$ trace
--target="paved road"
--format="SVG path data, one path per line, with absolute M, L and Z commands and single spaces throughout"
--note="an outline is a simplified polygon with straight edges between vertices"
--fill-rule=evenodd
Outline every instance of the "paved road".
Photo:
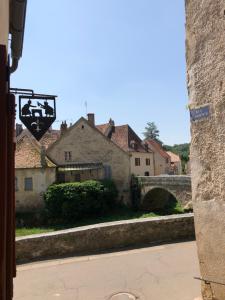
M 193 300 L 200 295 L 200 283 L 192 278 L 199 275 L 198 263 L 196 253 L 196 247 L 195 242 L 180 243 L 156 246 L 147 248 L 104 254 L 72 258 L 35 263 L 18 266 L 18 270 L 17 277 L 15 281 L 15 300 L 106 300 L 110 299 L 115 300 L 131 300 L 135 299 L 144 300 Z M 115 296 L 118 292 L 121 295 Z M 135 294 L 136 298 L 131 296 Z

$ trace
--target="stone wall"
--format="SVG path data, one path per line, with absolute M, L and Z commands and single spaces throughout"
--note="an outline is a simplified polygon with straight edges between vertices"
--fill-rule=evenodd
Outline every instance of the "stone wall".
M 189 98 L 189 104 L 192 114 L 198 118 L 192 118 L 191 135 L 192 133 L 191 152 L 191 164 L 192 180 L 193 202 L 195 214 L 195 226 L 201 273 L 203 280 L 203 298 L 209 300 L 216 299 L 220 300 L 225 299 L 225 253 L 224 249 L 225 241 L 225 142 L 225 40 L 224 36 L 225 28 L 225 4 L 224 0 L 186 0 L 186 37 L 187 75 Z M 198 112 L 206 110 L 205 116 Z
M 138 219 L 134 220 L 114 222 L 81 227 L 73 229 L 61 231 L 45 234 L 19 238 L 16 241 L 16 257 L 18 261 L 28 261 L 34 259 L 44 259 L 69 255 L 75 255 L 108 250 L 125 247 L 133 247 L 155 243 L 175 241 L 194 238 L 194 229 L 193 214 L 185 214 L 183 215 L 178 215 L 155 218 Z

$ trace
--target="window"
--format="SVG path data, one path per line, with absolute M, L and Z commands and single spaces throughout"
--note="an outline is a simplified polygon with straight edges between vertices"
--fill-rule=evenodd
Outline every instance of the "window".
M 33 180 L 30 176 L 29 178 L 25 178 L 24 181 L 24 190 L 27 191 L 32 191 L 33 189 Z
M 107 165 L 105 165 L 104 168 L 104 179 L 111 179 L 112 177 L 112 175 L 111 166 Z
M 18 179 L 19 178 L 15 177 L 15 191 L 16 191 L 20 190 L 18 188 Z
M 135 158 L 135 166 L 140 166 L 140 158 Z
M 72 159 L 72 152 L 70 151 L 65 151 L 64 154 L 65 161 L 71 161 Z
M 146 158 L 146 165 L 149 166 L 150 166 L 151 162 L 149 158 Z
M 81 176 L 78 172 L 77 174 L 75 174 L 74 178 L 75 182 L 80 182 L 81 180 Z
M 150 174 L 147 170 L 145 173 L 145 176 L 150 176 Z

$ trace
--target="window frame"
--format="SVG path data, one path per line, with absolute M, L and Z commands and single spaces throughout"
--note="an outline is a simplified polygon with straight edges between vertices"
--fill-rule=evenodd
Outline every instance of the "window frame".
M 135 157 L 135 166 L 141 166 L 141 159 L 137 157 Z
M 71 162 L 72 160 L 72 151 L 64 151 L 64 158 L 65 162 Z
M 25 177 L 24 180 L 24 191 L 33 191 L 33 177 Z M 29 179 L 30 181 L 30 182 L 28 181 Z M 29 182 L 29 184 L 27 183 Z

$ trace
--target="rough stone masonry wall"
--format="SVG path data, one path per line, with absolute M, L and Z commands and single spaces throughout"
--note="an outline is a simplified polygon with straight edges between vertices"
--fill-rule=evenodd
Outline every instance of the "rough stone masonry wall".
M 86 254 L 84 253 L 96 252 L 120 248 L 129 246 L 133 247 L 155 243 L 176 241 L 190 239 L 194 239 L 194 227 L 193 214 L 186 214 L 182 215 L 179 215 L 151 218 L 105 223 L 75 228 L 46 234 L 36 235 L 25 237 L 17 238 L 16 243 L 16 255 L 17 261 L 23 262 L 35 259 L 43 259 L 64 256 Z
M 208 300 L 215 299 L 221 300 L 225 299 L 225 182 L 225 0 L 186 0 L 186 35 L 187 73 L 190 109 L 194 109 L 209 104 L 210 112 L 209 117 L 202 118 L 198 121 L 192 121 L 191 131 L 192 135 L 191 150 L 192 186 L 193 200 L 195 216 L 195 224 L 199 258 L 202 278 L 209 282 L 203 282 L 203 298 Z

